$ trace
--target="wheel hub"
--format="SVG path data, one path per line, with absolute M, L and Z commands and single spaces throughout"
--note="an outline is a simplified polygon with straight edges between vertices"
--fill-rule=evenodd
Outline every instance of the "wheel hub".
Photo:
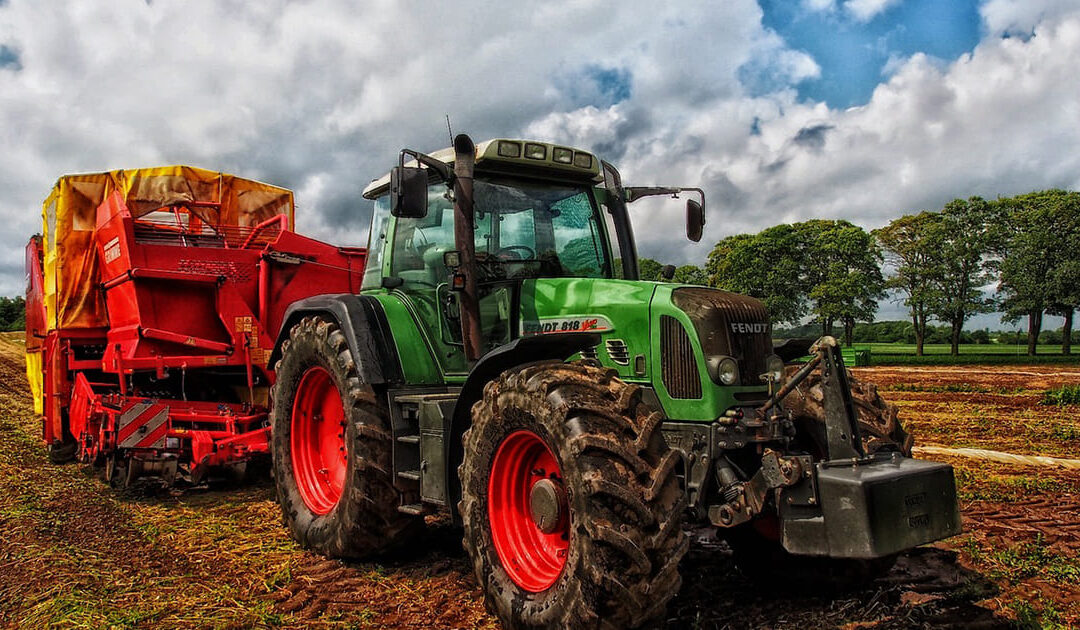
M 561 483 L 548 479 L 541 479 L 533 485 L 530 494 L 530 512 L 534 523 L 544 534 L 551 534 L 559 529 L 563 514 L 562 506 L 566 501 L 565 491 Z
M 517 430 L 504 438 L 493 458 L 488 481 L 488 514 L 492 540 L 501 564 L 509 577 L 522 589 L 535 593 L 545 591 L 556 583 L 566 564 L 571 534 L 571 514 L 558 460 L 542 438 L 530 430 Z
M 315 514 L 330 513 L 342 496 L 347 468 L 347 453 L 344 435 L 346 420 L 342 399 L 330 373 L 326 369 L 316 366 L 307 370 L 298 385 L 292 411 L 290 440 L 293 470 L 300 495 L 306 506 Z

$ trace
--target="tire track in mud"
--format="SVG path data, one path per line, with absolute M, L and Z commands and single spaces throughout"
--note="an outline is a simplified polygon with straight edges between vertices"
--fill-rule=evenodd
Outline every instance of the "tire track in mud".
M 310 621 L 347 615 L 369 620 L 374 626 L 389 628 L 444 628 L 467 627 L 494 628 L 498 625 L 492 617 L 477 614 L 482 606 L 482 594 L 475 581 L 460 543 L 460 533 L 444 523 L 430 528 L 426 538 L 428 545 L 415 551 L 420 557 L 402 557 L 386 559 L 381 565 L 341 562 L 307 552 L 293 570 L 290 583 L 268 596 L 277 610 Z
M 137 574 L 163 579 L 176 575 L 198 575 L 203 569 L 152 543 L 132 525 L 130 516 L 93 481 L 48 463 L 42 448 L 25 430 L 34 422 L 27 394 L 28 389 L 21 348 L 0 342 L 0 494 L 0 594 L 0 622 L 33 626 L 33 609 L 61 592 L 93 591 Z M 70 570 L 73 561 L 79 568 L 78 573 Z
M 966 530 L 982 532 L 991 535 L 998 535 L 1006 539 L 1039 538 L 1049 546 L 1059 548 L 1074 556 L 1080 554 L 1080 501 L 1075 497 L 1040 497 L 1014 503 L 995 503 L 983 501 L 975 501 L 962 512 Z

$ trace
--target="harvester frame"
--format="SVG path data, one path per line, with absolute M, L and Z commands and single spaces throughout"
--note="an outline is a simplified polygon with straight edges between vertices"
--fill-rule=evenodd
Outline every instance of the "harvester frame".
M 27 245 L 27 334 L 28 374 L 43 421 L 42 434 L 55 462 L 71 458 L 103 465 L 107 479 L 125 485 L 144 475 L 158 477 L 171 484 L 178 474 L 195 484 L 211 473 L 237 476 L 252 457 L 269 455 L 268 392 L 275 376 L 266 363 L 289 303 L 315 293 L 359 290 L 365 251 L 327 245 L 294 233 L 292 192 L 255 181 L 180 165 L 62 177 L 44 204 L 43 236 L 34 236 Z

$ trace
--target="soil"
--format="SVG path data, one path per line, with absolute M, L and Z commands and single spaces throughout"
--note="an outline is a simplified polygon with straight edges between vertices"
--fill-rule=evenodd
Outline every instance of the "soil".
M 423 544 L 378 563 L 341 563 L 300 550 L 287 536 L 268 479 L 238 488 L 213 487 L 178 492 L 147 486 L 116 493 L 84 466 L 49 464 L 39 440 L 40 421 L 31 412 L 18 335 L 0 336 L 0 626 L 21 628 L 70 627 L 139 627 L 498 628 L 486 611 L 457 530 L 445 519 L 430 518 Z M 669 607 L 669 628 L 1001 628 L 1022 625 L 1080 625 L 1080 472 L 985 463 L 953 458 L 961 491 L 965 533 L 950 540 L 902 554 L 891 572 L 853 592 L 815 596 L 767 592 L 743 578 L 734 566 L 731 552 L 707 531 L 697 531 L 682 568 L 684 586 Z M 1080 453 L 1068 432 L 1080 409 L 1045 408 L 1038 403 L 1045 388 L 1080 382 L 1080 367 L 1026 367 L 1018 368 L 871 368 L 858 370 L 858 377 L 881 385 L 884 398 L 901 406 L 901 416 L 919 444 L 956 445 L 1075 457 Z

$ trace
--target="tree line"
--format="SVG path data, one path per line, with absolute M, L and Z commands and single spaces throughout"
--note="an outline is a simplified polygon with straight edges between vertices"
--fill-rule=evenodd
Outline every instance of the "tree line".
M 19 296 L 14 298 L 4 297 L 0 297 L 0 330 L 5 331 L 19 331 L 25 329 L 25 302 L 23 296 Z
M 816 220 L 772 226 L 754 234 L 736 234 L 716 243 L 703 269 L 690 265 L 677 268 L 671 280 L 706 285 L 761 298 L 776 325 L 794 327 L 811 320 L 822 334 L 833 334 L 834 327 L 842 326 L 845 343 L 851 345 L 857 323 L 873 321 L 880 300 L 891 290 L 900 297 L 908 310 L 918 356 L 930 336 L 936 343 L 941 334 L 929 324 L 935 321 L 946 327 L 952 355 L 959 354 L 959 344 L 972 338 L 964 333 L 964 324 L 975 314 L 1002 311 L 1010 323 L 1026 319 L 1028 354 L 1035 355 L 1045 313 L 1063 317 L 1062 353 L 1071 354 L 1073 314 L 1080 305 L 1080 193 L 1053 189 L 989 201 L 978 197 L 951 200 L 941 210 L 917 212 L 896 219 L 871 233 L 845 220 Z M 662 263 L 643 258 L 640 266 L 642 279 L 664 279 Z
M 913 323 L 909 321 L 886 320 L 869 323 L 857 323 L 854 328 L 853 339 L 854 343 L 869 343 L 914 345 L 916 341 Z M 970 330 L 966 329 L 961 332 L 960 344 L 984 345 L 993 344 L 1016 345 L 1027 343 L 1027 333 L 1019 331 L 994 331 L 985 328 Z M 774 335 L 781 338 L 792 338 L 809 337 L 819 334 L 819 325 L 814 323 L 799 326 L 778 328 L 774 330 Z M 925 331 L 925 344 L 949 344 L 951 336 L 950 326 L 928 324 Z M 1042 345 L 1060 345 L 1064 342 L 1061 330 L 1044 330 L 1040 333 L 1038 343 Z M 1073 330 L 1071 344 L 1080 343 L 1080 331 Z

